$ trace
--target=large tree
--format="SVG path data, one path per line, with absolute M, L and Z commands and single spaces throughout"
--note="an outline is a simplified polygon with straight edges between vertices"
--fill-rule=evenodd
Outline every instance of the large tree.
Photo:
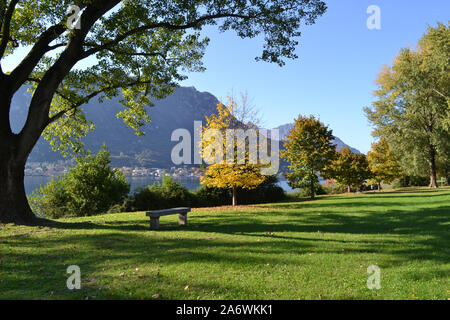
M 319 182 L 318 175 L 330 162 L 335 157 L 336 147 L 332 142 L 334 138 L 332 131 L 313 116 L 307 117 L 300 116 L 294 121 L 294 126 L 290 131 L 284 142 L 284 149 L 281 153 L 282 157 L 289 163 L 289 171 L 285 174 L 289 185 L 293 188 L 301 188 L 306 187 L 310 188 L 311 199 L 315 198 L 315 188 Z
M 146 121 L 150 120 L 144 108 L 150 104 L 150 97 L 161 98 L 171 93 L 179 80 L 185 79 L 181 72 L 203 70 L 201 61 L 208 39 L 201 37 L 199 33 L 203 26 L 218 24 L 221 31 L 233 29 L 242 39 L 263 35 L 265 42 L 262 54 L 258 59 L 283 65 L 283 58 L 295 58 L 296 39 L 300 34 L 299 28 L 301 24 L 312 24 L 327 8 L 321 0 L 191 0 L 181 1 L 139 0 L 131 1 L 109 0 L 62 1 L 36 0 L 0 0 L 0 63 L 9 55 L 20 57 L 20 48 L 30 49 L 28 53 L 13 70 L 0 72 L 0 223 L 32 223 L 35 219 L 26 199 L 23 181 L 26 160 L 40 136 L 44 135 L 57 148 L 64 152 L 80 149 L 80 137 L 86 134 L 91 127 L 80 107 L 93 98 L 110 98 L 121 93 L 124 110 L 117 115 L 140 134 L 139 128 Z M 9 120 L 13 95 L 23 86 L 31 86 L 32 96 L 25 125 L 19 132 L 12 132 Z M 88 63 L 92 66 L 82 69 L 76 67 L 77 63 L 89 57 Z
M 429 186 L 433 188 L 437 187 L 436 178 L 438 169 L 437 164 L 438 158 L 445 156 L 442 152 L 450 139 L 449 121 L 450 115 L 449 93 L 450 89 L 450 26 L 439 23 L 437 27 L 428 29 L 427 33 L 420 39 L 416 51 L 410 48 L 402 49 L 391 67 L 385 66 L 377 79 L 378 88 L 375 92 L 376 100 L 371 108 L 364 108 L 369 120 L 374 126 L 374 135 L 379 137 L 385 136 L 394 152 L 400 156 L 402 166 L 405 172 L 415 175 L 423 174 L 428 171 L 430 178 Z

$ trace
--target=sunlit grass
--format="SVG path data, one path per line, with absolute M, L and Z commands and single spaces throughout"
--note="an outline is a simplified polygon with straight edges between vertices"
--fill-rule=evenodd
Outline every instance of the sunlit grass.
M 28 227 L 5 225 L 0 227 L 0 298 L 6 299 L 143 299 L 446 299 L 450 298 L 450 232 L 450 187 L 434 191 L 422 188 L 378 193 L 339 196 L 326 196 L 314 201 L 277 203 L 233 208 L 195 209 L 189 214 L 187 226 L 177 226 L 177 216 L 161 217 L 161 230 L 149 231 L 149 221 L 144 213 L 125 213 L 73 219 L 62 219 L 50 226 Z M 70 291 L 66 286 L 66 267 L 77 264 L 81 269 L 82 289 Z M 381 290 L 369 290 L 366 285 L 367 267 L 373 264 L 381 267 Z

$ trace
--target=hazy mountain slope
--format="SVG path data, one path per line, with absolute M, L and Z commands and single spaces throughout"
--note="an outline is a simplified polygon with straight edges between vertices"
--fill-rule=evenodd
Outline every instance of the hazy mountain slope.
M 279 131 L 280 140 L 284 139 L 288 134 L 290 130 L 291 129 L 292 129 L 294 125 L 293 123 L 289 123 L 289 124 L 282 125 L 278 127 Z M 361 153 L 360 151 L 346 144 L 340 139 L 336 136 L 333 142 L 335 144 L 338 151 L 345 147 L 349 147 L 352 152 L 359 154 Z
M 153 122 L 145 125 L 144 130 L 147 135 L 140 137 L 136 136 L 133 130 L 126 127 L 121 120 L 116 118 L 116 114 L 123 108 L 117 99 L 100 104 L 95 100 L 83 107 L 86 112 L 87 118 L 93 121 L 97 128 L 84 139 L 87 148 L 96 151 L 105 142 L 111 152 L 113 165 L 118 166 L 135 166 L 158 167 L 162 168 L 174 166 L 170 158 L 172 148 L 179 142 L 171 142 L 171 133 L 178 128 L 184 128 L 190 131 L 193 140 L 193 131 L 194 121 L 204 121 L 204 117 L 216 111 L 218 99 L 210 93 L 197 91 L 194 87 L 179 87 L 173 94 L 162 100 L 154 101 L 155 105 L 147 110 Z M 30 95 L 25 89 L 21 89 L 14 97 L 12 105 L 11 116 L 12 127 L 15 132 L 19 131 L 25 122 Z M 55 161 L 63 158 L 58 153 L 52 151 L 47 141 L 41 138 L 30 155 L 29 161 Z M 293 124 L 287 124 L 279 127 L 280 133 L 280 138 L 284 138 Z M 339 150 L 346 145 L 337 137 L 335 142 Z M 351 148 L 353 152 L 359 153 L 357 149 Z

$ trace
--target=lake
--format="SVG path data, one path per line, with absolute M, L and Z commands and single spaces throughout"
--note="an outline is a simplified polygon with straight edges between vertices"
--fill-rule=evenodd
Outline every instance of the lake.
M 42 176 L 26 176 L 24 182 L 25 180 L 25 189 L 27 194 L 31 194 L 33 190 L 37 189 L 41 186 L 43 186 L 49 182 L 52 177 Z M 130 185 L 131 192 L 140 187 L 157 183 L 161 183 L 161 179 L 158 179 L 150 177 L 126 177 Z M 189 190 L 193 190 L 197 189 L 200 185 L 200 181 L 197 179 L 192 179 L 184 178 L 182 179 L 178 178 L 173 179 L 177 182 L 179 182 Z M 286 192 L 291 192 L 292 190 L 288 185 L 286 181 L 281 181 L 278 183 Z

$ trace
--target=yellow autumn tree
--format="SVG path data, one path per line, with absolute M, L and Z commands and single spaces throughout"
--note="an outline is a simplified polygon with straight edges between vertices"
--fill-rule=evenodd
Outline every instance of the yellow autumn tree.
M 254 189 L 265 181 L 266 177 L 261 172 L 261 167 L 257 162 L 257 149 L 255 140 L 256 134 L 245 135 L 248 133 L 257 132 L 257 128 L 252 121 L 245 121 L 249 110 L 245 105 L 247 100 L 244 94 L 242 100 L 244 105 L 239 108 L 237 102 L 229 96 L 227 105 L 220 102 L 217 106 L 217 112 L 205 117 L 206 123 L 202 128 L 202 138 L 200 145 L 202 152 L 203 160 L 208 164 L 201 179 L 201 183 L 220 188 L 227 188 L 232 190 L 232 206 L 237 205 L 237 188 Z M 244 134 L 240 136 L 230 135 L 238 131 Z
M 369 164 L 369 168 L 372 174 L 372 177 L 369 182 L 377 184 L 379 190 L 381 190 L 381 182 L 390 183 L 400 176 L 401 172 L 397 157 L 393 154 L 389 147 L 387 140 L 383 137 L 376 143 L 372 144 L 372 150 L 368 152 L 367 157 Z

